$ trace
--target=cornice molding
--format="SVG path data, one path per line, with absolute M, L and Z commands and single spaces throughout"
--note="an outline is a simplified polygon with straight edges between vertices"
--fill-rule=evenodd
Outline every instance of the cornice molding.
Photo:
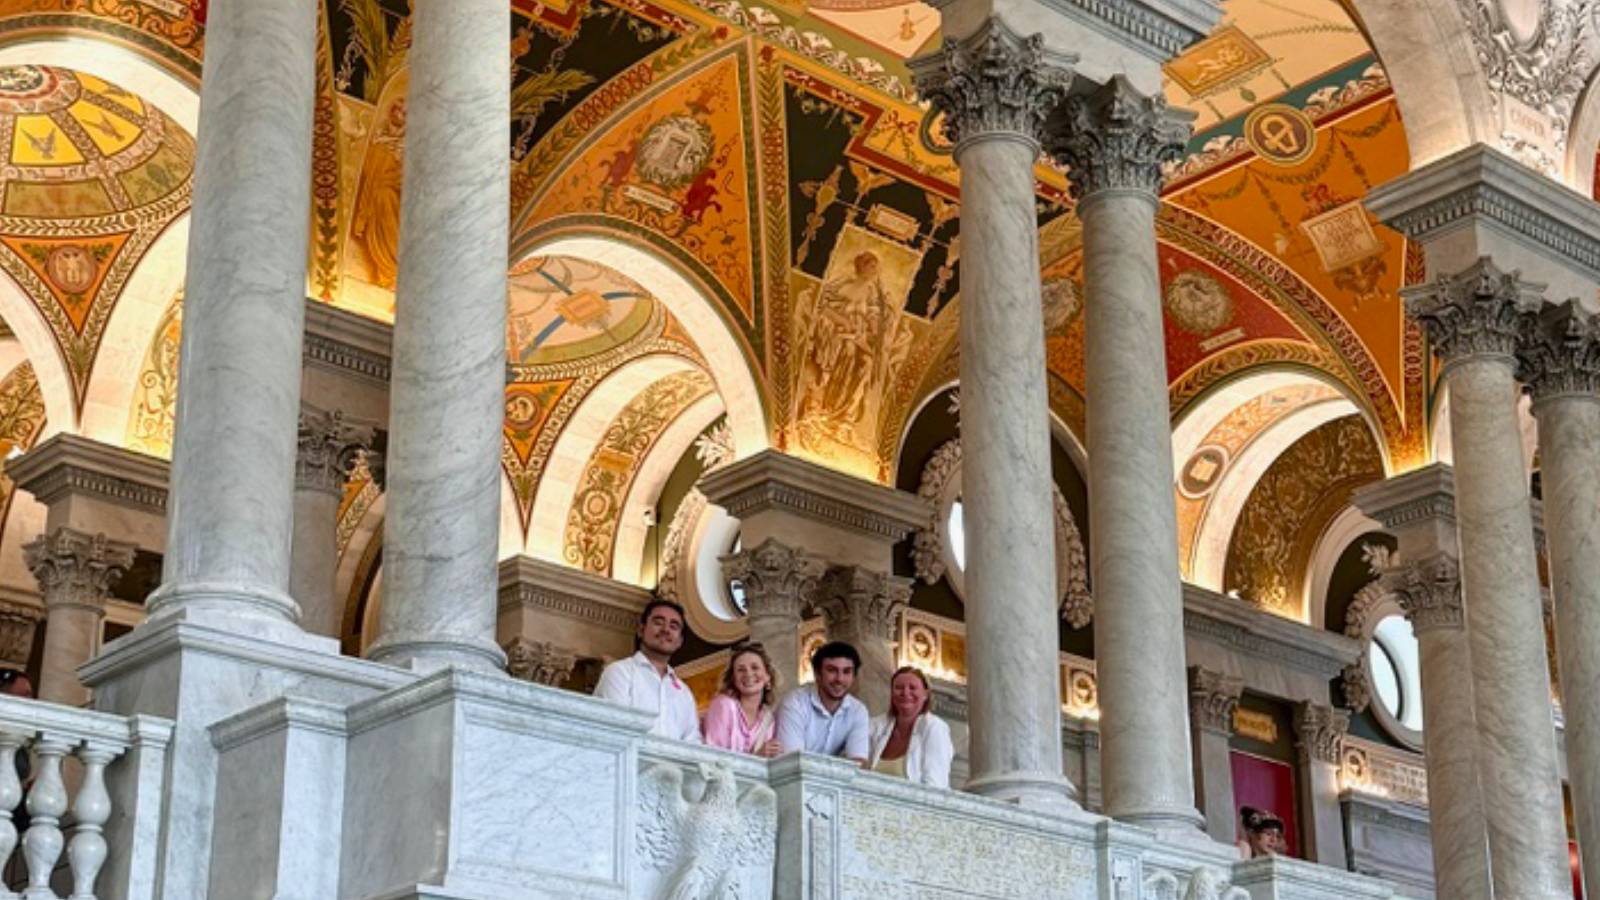
M 1455 509 L 1453 472 L 1450 466 L 1440 463 L 1431 465 L 1360 488 L 1354 494 L 1352 502 L 1362 513 L 1382 524 L 1385 529 L 1394 530 L 1405 526 L 1438 520 L 1453 528 L 1455 524 Z
M 1360 644 L 1353 639 L 1276 616 L 1220 594 L 1186 583 L 1183 588 L 1185 633 L 1189 637 L 1209 641 L 1225 648 L 1265 662 L 1281 664 L 1331 680 L 1360 657 Z
M 1221 16 L 1221 7 L 1209 0 L 1043 0 L 1045 5 L 1133 47 L 1148 56 L 1163 61 L 1180 54 L 1183 50 L 1209 33 Z
M 303 356 L 306 362 L 385 384 L 391 379 L 392 326 L 313 300 L 307 300 Z
M 1600 204 L 1524 166 L 1489 145 L 1475 144 L 1380 186 L 1368 194 L 1365 205 L 1380 221 L 1417 242 L 1474 222 L 1488 224 L 1584 272 L 1591 279 L 1600 280 Z
M 628 633 L 636 629 L 642 609 L 652 596 L 648 590 L 566 566 L 520 555 L 499 563 L 499 612 L 533 608 Z
M 847 475 L 770 449 L 703 475 L 698 486 L 708 499 L 738 519 L 773 510 L 790 513 L 894 543 L 925 524 L 932 515 L 930 504 L 916 495 Z
M 48 506 L 72 494 L 81 494 L 118 503 L 144 512 L 165 515 L 169 464 L 161 459 L 71 434 L 61 433 L 50 438 L 22 456 L 5 464 L 6 474 L 20 487 Z

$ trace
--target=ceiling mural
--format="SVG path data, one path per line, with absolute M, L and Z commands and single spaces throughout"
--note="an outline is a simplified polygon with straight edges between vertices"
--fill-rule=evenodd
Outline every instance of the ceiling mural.
M 1316 543 L 1326 525 L 1346 506 L 1356 487 L 1384 478 L 1382 456 L 1366 422 L 1357 414 L 1329 421 L 1298 440 L 1282 453 L 1256 483 L 1243 507 L 1230 540 L 1223 589 L 1275 614 L 1305 622 L 1304 579 Z
M 13 453 L 31 449 L 45 426 L 45 403 L 31 362 L 24 361 L 12 369 L 0 382 L 0 459 L 9 459 Z M 15 492 L 15 485 L 0 466 L 0 531 L 4 528 Z
M 0 267 L 32 300 L 53 332 L 73 383 L 75 402 L 81 405 L 105 326 L 127 281 L 153 241 L 189 207 L 194 140 L 168 116 L 117 85 L 65 69 L 30 65 L 0 68 L 0 170 Z
M 182 313 L 182 293 L 168 305 L 161 317 L 144 355 L 144 360 L 134 392 L 133 407 L 130 412 L 124 441 L 129 449 L 166 459 L 171 459 L 175 422 Z

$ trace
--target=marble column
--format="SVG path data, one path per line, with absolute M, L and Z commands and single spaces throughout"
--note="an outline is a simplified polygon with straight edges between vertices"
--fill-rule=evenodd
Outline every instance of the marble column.
M 416 0 L 414 7 L 399 256 L 393 351 L 382 596 L 372 659 L 425 670 L 450 665 L 484 669 L 503 667 L 506 655 L 495 642 L 508 257 L 510 169 L 510 23 L 503 0 Z
M 1478 758 L 1495 896 L 1525 898 L 1571 897 L 1571 883 L 1528 484 L 1516 409 L 1515 352 L 1520 314 L 1537 305 L 1537 289 L 1482 258 L 1462 272 L 1404 291 L 1407 312 L 1421 324 L 1443 366 L 1440 379 L 1449 393 L 1449 424 L 1453 447 L 1461 579 L 1478 726 Z
M 1340 754 L 1349 724 L 1349 713 L 1325 705 L 1304 702 L 1295 708 L 1296 748 L 1300 772 L 1297 780 L 1302 819 L 1308 830 L 1303 839 L 1303 847 L 1309 860 L 1342 869 L 1347 865 L 1343 818 L 1339 797 Z
M 347 421 L 340 412 L 323 410 L 303 403 L 300 418 L 294 501 L 295 514 L 291 561 L 291 594 L 301 606 L 301 626 L 308 632 L 338 638 L 342 623 L 343 606 L 334 595 L 338 557 L 337 536 L 338 514 L 347 478 L 359 455 L 371 446 L 372 428 Z
M 1439 897 L 1489 897 L 1490 887 L 1486 825 L 1477 762 L 1478 732 L 1473 698 L 1471 662 L 1460 591 L 1453 476 L 1448 466 L 1434 464 L 1360 489 L 1352 500 L 1360 510 L 1385 526 L 1398 540 L 1398 556 L 1379 564 L 1380 588 L 1393 594 L 1410 623 L 1418 642 L 1424 727 L 1424 748 L 1434 879 Z
M 792 690 L 808 661 L 800 659 L 799 631 L 812 589 L 823 572 L 824 563 L 773 538 L 768 538 L 758 545 L 721 559 L 724 577 L 740 581 L 743 588 L 751 641 L 762 643 L 778 671 L 780 691 Z
M 1189 132 L 1187 115 L 1168 110 L 1162 98 L 1142 96 L 1120 75 L 1069 102 L 1050 139 L 1049 150 L 1068 166 L 1083 229 L 1084 250 L 1087 435 L 1092 581 L 1096 595 L 1095 636 L 1100 695 L 1105 812 L 1113 817 L 1167 831 L 1203 828 L 1196 806 L 1188 735 L 1182 590 L 1179 571 L 1161 289 L 1155 227 L 1162 164 L 1179 157 Z
M 177 406 L 163 583 L 147 603 L 152 618 L 221 614 L 293 623 L 299 611 L 288 593 L 296 419 L 300 392 L 308 235 L 317 20 L 317 0 L 213 0 L 208 13 L 179 372 L 184 387 Z
M 1558 668 L 1564 699 L 1567 770 L 1583 868 L 1600 890 L 1600 846 L 1600 686 L 1600 323 L 1571 300 L 1525 317 L 1519 354 L 1520 375 L 1532 394 L 1541 457 L 1542 503 L 1554 609 Z
M 862 664 L 857 676 L 855 692 L 874 715 L 889 709 L 891 675 L 898 667 L 896 654 L 899 614 L 910 599 L 911 579 L 856 566 L 834 566 L 825 573 L 816 586 L 815 601 L 826 619 L 829 639 L 850 642 L 862 656 Z
M 960 343 L 964 508 L 967 541 L 965 574 L 971 740 L 968 790 L 1004 799 L 1050 805 L 1071 804 L 1076 791 L 1063 774 L 1058 626 L 1049 430 L 1034 173 L 1044 120 L 1064 95 L 1076 59 L 1046 50 L 1041 36 L 1020 37 L 995 17 L 964 38 L 947 33 L 941 52 L 913 62 L 918 89 L 943 119 L 960 170 L 962 239 Z
M 77 707 L 87 703 L 91 693 L 79 680 L 75 670 L 94 656 L 100 645 L 100 633 L 109 591 L 133 563 L 136 548 L 133 544 L 107 539 L 104 534 L 93 535 L 66 527 L 59 527 L 23 546 L 25 561 L 38 582 L 47 613 L 45 638 L 38 690 L 39 699 Z
M 1236 843 L 1238 818 L 1233 786 L 1230 743 L 1234 728 L 1233 720 L 1243 689 L 1243 679 L 1193 665 L 1188 670 L 1191 726 L 1193 734 L 1194 772 L 1198 799 L 1206 821 L 1206 832 L 1216 841 L 1226 844 Z

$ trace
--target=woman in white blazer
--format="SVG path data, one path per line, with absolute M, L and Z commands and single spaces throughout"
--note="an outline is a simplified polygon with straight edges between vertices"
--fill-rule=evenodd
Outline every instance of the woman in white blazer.
M 931 704 L 931 686 L 925 675 L 915 667 L 907 666 L 895 672 L 891 680 L 891 709 L 871 720 L 869 768 L 880 773 L 935 787 L 948 788 L 953 754 L 953 746 L 948 725 L 928 710 Z

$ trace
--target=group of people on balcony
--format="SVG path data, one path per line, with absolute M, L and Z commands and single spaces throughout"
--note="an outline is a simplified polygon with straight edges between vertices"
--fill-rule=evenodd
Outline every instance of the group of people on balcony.
M 673 602 L 657 599 L 645 606 L 638 629 L 638 652 L 606 666 L 594 696 L 655 715 L 651 734 L 769 758 L 800 750 L 849 759 L 872 771 L 926 785 L 947 788 L 954 753 L 949 726 L 931 711 L 931 684 L 916 667 L 902 667 L 891 676 L 889 709 L 874 717 L 852 692 L 861 663 L 858 651 L 847 642 L 827 642 L 811 655 L 812 683 L 794 688 L 778 703 L 778 672 L 760 643 L 734 645 L 718 690 L 701 719 L 692 693 L 671 667 L 670 658 L 683 644 L 684 610 Z

